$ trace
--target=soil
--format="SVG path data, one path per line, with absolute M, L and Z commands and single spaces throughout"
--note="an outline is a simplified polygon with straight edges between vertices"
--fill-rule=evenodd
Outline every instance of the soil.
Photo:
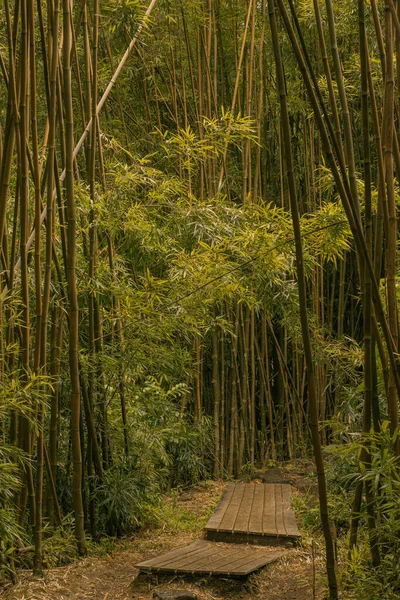
M 67 566 L 49 569 L 41 579 L 33 577 L 30 571 L 19 573 L 19 582 L 0 593 L 0 600 L 150 600 L 155 590 L 184 589 L 195 593 L 199 600 L 322 600 L 325 592 L 321 583 L 323 572 L 322 556 L 314 556 L 310 547 L 282 548 L 285 553 L 284 558 L 243 580 L 208 578 L 184 579 L 172 576 L 162 578 L 139 574 L 134 564 L 162 553 L 187 544 L 201 537 L 201 530 L 183 531 L 166 525 L 143 531 L 117 545 L 106 558 L 90 557 L 74 562 Z M 182 506 L 203 521 L 205 513 L 211 514 L 224 486 L 223 482 L 211 482 L 206 485 L 195 486 L 181 495 L 176 502 L 177 509 Z M 306 480 L 306 473 L 293 473 L 288 477 L 288 473 L 258 473 L 258 478 L 264 481 L 290 479 Z M 304 481 L 298 482 L 299 494 Z

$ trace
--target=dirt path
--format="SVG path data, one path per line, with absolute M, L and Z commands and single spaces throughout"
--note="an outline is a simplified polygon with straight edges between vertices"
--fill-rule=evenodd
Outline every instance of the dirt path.
M 104 558 L 92 557 L 75 562 L 66 567 L 49 569 L 42 580 L 33 578 L 30 572 L 21 573 L 20 580 L 16 585 L 0 594 L 0 600 L 150 600 L 154 590 L 174 589 L 186 589 L 195 592 L 200 600 L 225 600 L 233 598 L 243 600 L 310 600 L 323 598 L 321 586 L 317 584 L 317 593 L 313 594 L 313 562 L 311 550 L 307 548 L 282 549 L 286 551 L 285 558 L 243 581 L 212 579 L 179 580 L 175 577 L 151 580 L 137 575 L 136 563 L 169 550 L 189 543 L 201 537 L 201 530 L 214 508 L 223 488 L 223 484 L 211 482 L 188 490 L 175 501 L 171 499 L 166 503 L 163 522 L 156 528 L 142 532 L 131 539 L 117 545 L 111 554 Z M 314 563 L 317 572 L 321 570 L 321 562 L 319 558 Z

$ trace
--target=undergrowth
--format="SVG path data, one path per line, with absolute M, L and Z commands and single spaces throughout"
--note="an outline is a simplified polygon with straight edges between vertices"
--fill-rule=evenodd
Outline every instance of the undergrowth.
M 338 565 L 338 578 L 342 600 L 400 600 L 400 506 L 398 500 L 400 493 L 400 483 L 395 475 L 396 461 L 392 451 L 394 440 L 387 429 L 387 424 L 383 423 L 381 433 L 355 437 L 350 436 L 346 444 L 333 444 L 324 449 L 328 495 L 328 505 L 334 536 Z M 324 543 L 319 511 L 317 478 L 314 474 L 310 480 L 310 484 L 303 493 L 294 495 L 293 502 L 299 526 L 303 536 L 302 543 L 309 547 L 313 541 L 317 549 L 323 551 Z M 380 558 L 380 563 L 377 567 L 372 564 L 368 518 L 365 494 L 363 495 L 358 528 L 357 545 L 349 552 L 349 536 L 355 489 L 360 481 L 369 483 L 373 491 L 375 523 L 373 534 Z M 371 463 L 367 466 L 360 464 L 357 459 L 363 446 L 371 450 Z
M 181 490 L 179 488 L 171 491 L 170 497 L 153 509 L 154 524 L 162 528 L 163 531 L 174 533 L 184 532 L 189 533 L 197 533 L 202 531 L 219 500 L 219 492 L 205 503 L 201 504 L 194 510 L 193 506 L 188 507 L 180 500 Z M 214 481 L 204 481 L 202 487 L 196 485 L 197 489 L 212 490 L 217 489 Z

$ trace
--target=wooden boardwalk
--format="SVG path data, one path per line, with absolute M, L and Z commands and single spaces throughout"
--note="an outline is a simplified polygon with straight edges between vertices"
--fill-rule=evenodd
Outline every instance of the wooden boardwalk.
M 217 508 L 204 529 L 207 541 L 199 540 L 186 547 L 174 550 L 136 565 L 140 572 L 149 573 L 174 573 L 184 575 L 220 575 L 232 577 L 243 577 L 282 557 L 285 552 L 273 551 L 242 544 L 247 543 L 261 546 L 272 545 L 284 545 L 287 541 L 292 542 L 300 537 L 291 503 L 291 485 L 285 484 L 230 483 L 227 487 Z
M 214 575 L 234 577 L 244 577 L 268 564 L 277 560 L 283 556 L 284 552 L 273 552 L 249 546 L 237 546 L 230 544 L 209 543 L 203 540 L 198 540 L 190 545 L 140 563 L 136 565 L 140 572 L 149 573 L 171 573 L 185 575 L 194 575 L 205 576 Z
M 291 485 L 284 484 L 230 483 L 227 487 L 216 510 L 205 527 L 206 539 L 223 542 L 250 543 L 264 545 L 282 544 L 294 541 L 300 537 L 291 503 Z

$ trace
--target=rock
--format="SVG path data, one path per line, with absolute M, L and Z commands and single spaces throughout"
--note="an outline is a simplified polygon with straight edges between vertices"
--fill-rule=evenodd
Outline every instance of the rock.
M 158 600 L 197 600 L 197 595 L 192 592 L 185 590 L 167 590 L 165 591 L 157 591 L 153 592 L 153 599 Z

